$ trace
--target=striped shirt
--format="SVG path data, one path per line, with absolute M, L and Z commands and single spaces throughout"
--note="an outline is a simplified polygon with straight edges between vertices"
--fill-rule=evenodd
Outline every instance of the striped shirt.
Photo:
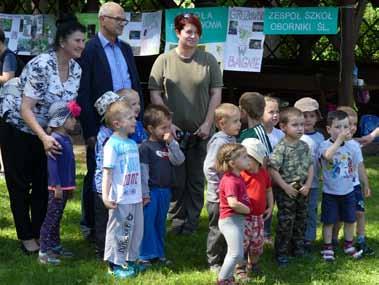
M 255 126 L 256 127 L 246 129 L 242 131 L 238 139 L 238 142 L 242 142 L 244 139 L 251 138 L 255 138 L 262 142 L 266 149 L 266 155 L 269 156 L 272 152 L 272 147 L 270 141 L 264 128 L 262 124 L 259 124 Z

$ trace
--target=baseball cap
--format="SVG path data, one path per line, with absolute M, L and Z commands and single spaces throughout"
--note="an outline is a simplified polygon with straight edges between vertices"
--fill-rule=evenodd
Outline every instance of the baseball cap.
M 302 112 L 309 112 L 316 111 L 321 119 L 321 114 L 319 110 L 319 103 L 314 99 L 309 97 L 305 97 L 300 99 L 295 102 L 294 107 L 298 109 Z
M 266 156 L 266 149 L 265 147 L 258 139 L 254 138 L 246 138 L 248 139 L 244 139 L 241 144 L 246 148 L 248 155 L 250 155 L 251 156 L 261 164 L 263 164 L 264 159 Z

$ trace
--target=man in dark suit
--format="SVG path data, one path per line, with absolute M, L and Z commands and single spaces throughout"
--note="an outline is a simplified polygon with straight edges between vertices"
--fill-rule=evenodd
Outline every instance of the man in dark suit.
M 96 206 L 96 217 L 101 217 L 103 213 L 98 213 L 98 208 L 103 207 L 101 198 L 95 195 L 93 179 L 96 165 L 95 161 L 94 148 L 101 118 L 97 113 L 94 107 L 94 102 L 103 94 L 107 91 L 116 91 L 125 88 L 131 88 L 135 90 L 140 94 L 141 111 L 143 107 L 142 93 L 136 66 L 130 45 L 118 39 L 127 23 L 124 10 L 119 4 L 112 2 L 108 2 L 100 7 L 99 14 L 99 33 L 87 42 L 86 46 L 79 61 L 82 68 L 82 72 L 81 83 L 78 96 L 78 102 L 82 108 L 80 120 L 87 149 L 87 173 L 84 179 L 82 195 L 82 212 L 81 227 L 83 234 L 86 238 L 93 237 L 95 222 L 95 204 L 100 203 L 101 205 Z M 102 226 L 98 230 L 101 237 L 106 233 L 100 233 Z M 104 212 L 106 220 L 107 212 L 103 206 Z M 101 251 L 102 245 L 96 247 Z

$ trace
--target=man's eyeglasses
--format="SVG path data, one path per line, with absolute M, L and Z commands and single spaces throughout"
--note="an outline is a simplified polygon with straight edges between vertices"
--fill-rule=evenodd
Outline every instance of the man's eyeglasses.
M 124 18 L 111 16 L 107 15 L 103 15 L 104 17 L 112 19 L 121 24 L 127 25 L 129 22 L 128 20 Z

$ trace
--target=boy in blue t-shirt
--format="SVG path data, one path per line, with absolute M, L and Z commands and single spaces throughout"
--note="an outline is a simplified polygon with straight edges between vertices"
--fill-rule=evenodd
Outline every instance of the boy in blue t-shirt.
M 109 211 L 105 242 L 104 259 L 109 265 L 109 273 L 120 279 L 136 276 L 144 267 L 136 263 L 139 253 L 139 249 L 143 235 L 143 205 L 149 202 L 148 193 L 142 193 L 141 184 L 141 171 L 139 157 L 138 145 L 131 139 L 127 137 L 134 132 L 136 124 L 135 114 L 129 105 L 122 99 L 110 105 L 105 114 L 105 122 L 114 131 L 104 146 L 103 172 L 102 185 L 102 199 L 105 206 Z
M 319 149 L 319 155 L 323 178 L 323 186 L 322 207 L 321 220 L 323 224 L 323 229 L 324 247 L 322 253 L 324 261 L 331 261 L 335 260 L 332 238 L 333 225 L 339 221 L 344 222 L 344 252 L 352 257 L 356 259 L 362 257 L 362 250 L 358 251 L 353 245 L 354 229 L 354 224 L 356 220 L 356 198 L 354 192 L 354 169 L 359 165 L 359 154 L 357 149 L 353 144 L 351 140 L 351 134 L 348 116 L 344 111 L 333 111 L 328 113 L 327 120 L 327 131 L 330 135 L 329 139 L 321 143 Z
M 108 212 L 103 203 L 101 195 L 102 189 L 103 154 L 103 149 L 105 144 L 114 131 L 104 124 L 101 124 L 97 135 L 97 139 L 95 147 L 95 152 L 96 166 L 94 178 L 95 202 L 95 240 L 96 254 L 98 258 L 103 259 L 105 240 L 105 233 L 108 216 Z M 131 107 L 136 118 L 137 118 L 140 111 L 140 105 L 138 93 L 131 89 L 122 89 L 116 93 L 109 91 L 105 93 L 99 98 L 97 100 L 94 105 L 99 115 L 103 116 L 108 108 L 115 102 L 121 100 L 125 100 Z M 143 127 L 142 122 L 136 120 L 136 127 L 134 133 L 129 135 L 129 138 L 133 139 L 137 144 L 139 144 L 148 137 Z

